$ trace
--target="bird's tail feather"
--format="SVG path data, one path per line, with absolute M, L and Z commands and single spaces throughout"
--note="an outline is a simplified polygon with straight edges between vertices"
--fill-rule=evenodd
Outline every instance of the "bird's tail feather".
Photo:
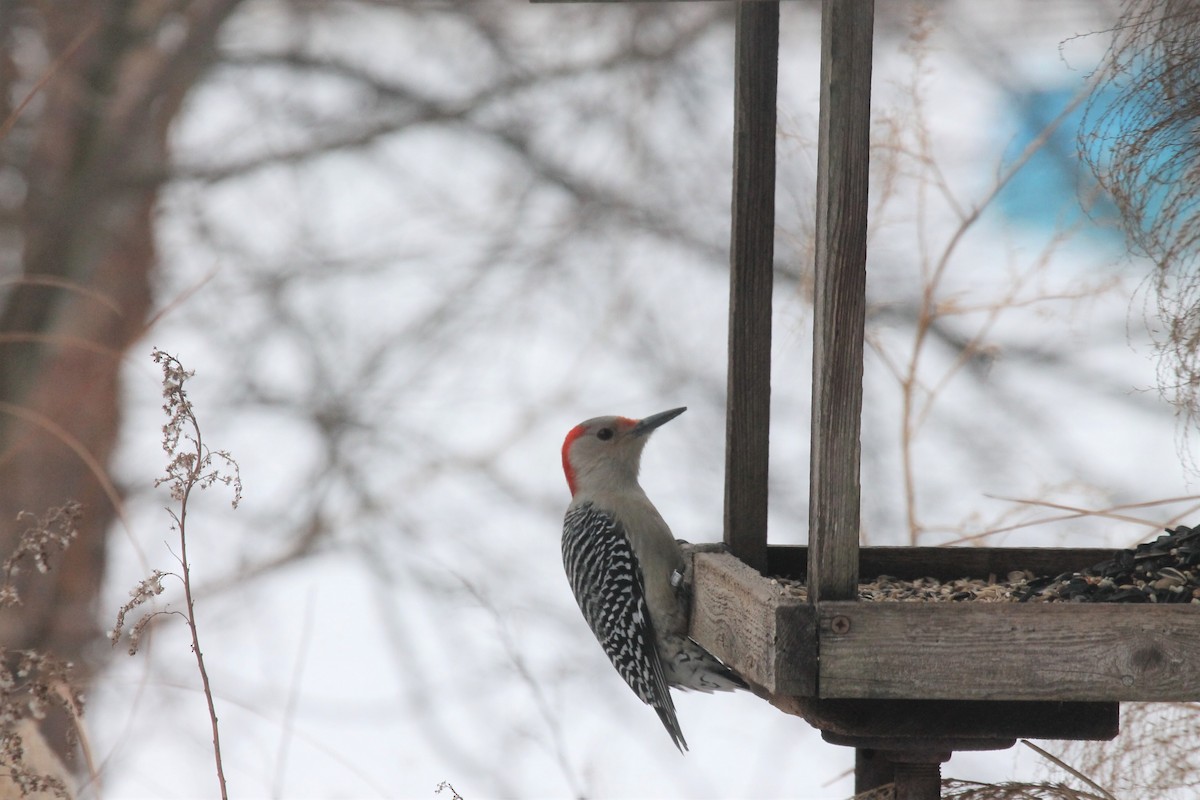
M 654 708 L 663 724 L 670 736 L 673 742 L 682 754 L 689 749 L 683 735 L 673 705 L 661 706 L 663 705 L 655 705 Z
M 716 691 L 730 691 L 747 688 L 745 681 L 719 660 L 690 638 L 679 636 L 665 637 L 659 648 L 668 683 L 673 687 L 710 693 Z

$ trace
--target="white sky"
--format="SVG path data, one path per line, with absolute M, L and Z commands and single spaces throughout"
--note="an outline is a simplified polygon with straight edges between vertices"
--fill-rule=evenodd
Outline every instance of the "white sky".
M 199 622 L 218 704 L 230 791 L 236 797 L 429 797 L 447 780 L 465 797 L 848 797 L 853 751 L 824 744 L 816 732 L 751 695 L 676 695 L 690 754 L 680 757 L 656 720 L 616 677 L 580 617 L 561 571 L 558 527 L 568 499 L 558 462 L 561 437 L 577 421 L 603 412 L 639 416 L 683 404 L 691 410 L 658 434 L 643 463 L 643 485 L 682 539 L 720 538 L 726 295 L 732 31 L 722 27 L 698 37 L 677 71 L 657 85 L 644 73 L 575 78 L 517 93 L 483 113 L 484 122 L 521 120 L 544 159 L 643 209 L 628 218 L 542 182 L 511 149 L 459 126 L 420 125 L 297 167 L 264 168 L 229 181 L 177 187 L 163 204 L 163 302 L 199 285 L 132 353 L 120 478 L 135 489 L 128 530 L 114 536 L 108 606 L 114 610 L 149 568 L 174 565 L 164 493 L 145 490 L 159 470 L 159 390 L 150 347 L 166 348 L 198 373 L 190 386 L 208 441 L 238 457 L 247 490 L 238 512 L 214 489 L 193 508 L 192 569 L 210 587 L 281 548 L 316 507 L 333 533 L 314 557 L 200 597 Z M 1160 400 L 1140 301 L 1130 300 L 1147 272 L 1083 231 L 1056 248 L 1019 298 L 1114 284 L 1087 300 L 1032 305 L 1003 313 L 985 338 L 996 357 L 984 379 L 963 372 L 948 382 L 913 445 L 919 515 L 927 526 L 979 531 L 1014 508 L 987 496 L 1046 497 L 1094 506 L 1188 494 L 1172 409 Z M 1059 45 L 1095 20 L 1036 13 L 1019 26 L 970 2 L 948 4 L 933 22 L 918 75 L 929 148 L 958 204 L 967 209 L 986 194 L 1016 125 L 990 75 L 999 62 L 1019 86 L 1079 86 L 1104 36 Z M 899 157 L 894 194 L 873 211 L 869 286 L 875 315 L 865 381 L 863 529 L 871 543 L 907 543 L 901 475 L 899 390 L 880 353 L 903 363 L 913 343 L 905 313 L 919 297 L 921 261 L 942 252 L 955 226 L 954 210 L 910 158 Z M 90 699 L 91 744 L 104 763 L 105 798 L 215 796 L 204 704 L 182 626 L 168 619 L 138 657 L 119 656 Z M 486 44 L 443 13 L 330 13 L 293 26 L 272 3 L 251 3 L 226 42 L 238 52 L 302 45 L 449 102 L 486 86 L 497 65 Z M 216 74 L 188 109 L 177 136 L 181 162 L 202 165 L 291 148 L 321 134 L 387 113 L 342 82 L 247 70 Z M 804 542 L 811 320 L 801 283 L 778 280 L 774 329 L 771 542 Z M 805 271 L 815 153 L 817 15 L 798 3 L 783 15 L 777 261 L 790 273 Z M 523 59 L 512 72 L 577 63 L 622 41 L 633 8 L 510 5 L 492 21 Z M 988 302 L 1047 251 L 1048 235 L 986 213 L 957 247 L 938 298 L 964 306 Z M 882 142 L 885 117 L 910 125 L 890 140 L 912 147 L 914 58 L 892 17 L 876 44 L 874 106 Z M 1132 544 L 1152 529 L 1095 523 L 1027 528 L 990 544 Z M 364 424 L 335 454 L 356 468 L 341 482 L 320 477 L 332 457 L 302 409 L 336 401 Z M 956 754 L 944 775 L 989 780 L 1037 776 L 1037 759 L 1016 751 Z M 923 353 L 922 379 L 935 385 L 956 355 L 936 341 Z M 686 245 L 654 232 L 645 219 L 660 214 L 688 234 Z M 985 316 L 977 312 L 952 319 L 948 329 L 970 337 Z M 431 323 L 414 324 L 449 296 L 462 298 Z M 891 156 L 880 148 L 873 163 L 876 190 Z M 709 12 L 678 6 L 678 25 Z M 275 274 L 292 276 L 274 294 L 266 290 Z

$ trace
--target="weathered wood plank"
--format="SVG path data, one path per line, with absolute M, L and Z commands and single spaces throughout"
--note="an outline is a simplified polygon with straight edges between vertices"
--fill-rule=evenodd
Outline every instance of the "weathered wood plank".
M 822 49 L 816 209 L 813 395 L 811 429 L 809 592 L 813 602 L 854 598 L 857 584 L 860 489 L 860 442 L 865 304 L 865 269 L 873 16 L 874 0 L 823 0 Z
M 942 602 L 908 603 L 825 602 L 814 607 L 785 595 L 783 588 L 726 554 L 697 554 L 693 588 L 692 636 L 779 703 L 784 696 L 858 699 L 1095 702 L 1200 700 L 1200 608 L 1192 605 L 957 603 Z
M 732 555 L 696 553 L 693 559 L 690 635 L 710 652 L 732 667 L 748 681 L 773 692 L 776 685 L 776 613 L 782 590 Z
M 1055 604 L 910 603 L 829 602 L 819 605 L 820 646 L 819 693 L 822 698 L 1103 701 L 1200 701 L 1200 608 L 1191 605 Z
M 816 614 L 810 606 L 783 597 L 781 587 L 766 579 L 731 555 L 697 553 L 693 560 L 691 637 L 732 667 L 747 680 L 770 693 L 813 695 L 816 690 Z
M 738 3 L 736 28 L 735 101 L 727 410 L 724 522 L 724 539 L 734 554 L 759 571 L 766 569 L 772 300 L 774 220 L 776 111 L 779 3 Z
M 868 581 L 880 575 L 888 575 L 902 579 L 929 577 L 944 580 L 965 577 L 987 578 L 990 574 L 1002 579 L 1013 570 L 1029 570 L 1034 574 L 1051 576 L 1080 570 L 1114 557 L 1118 550 L 1101 548 L 1032 548 L 918 547 L 860 547 L 859 562 L 860 580 Z M 768 575 L 799 578 L 806 574 L 808 559 L 808 548 L 804 546 L 770 546 L 768 552 Z

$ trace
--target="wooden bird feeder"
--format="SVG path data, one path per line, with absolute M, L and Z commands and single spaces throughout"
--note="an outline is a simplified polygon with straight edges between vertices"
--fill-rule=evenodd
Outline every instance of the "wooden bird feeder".
M 856 792 L 894 782 L 898 800 L 938 798 L 941 764 L 956 750 L 1005 749 L 1021 738 L 1105 740 L 1117 736 L 1120 701 L 1200 701 L 1200 612 L 1190 604 L 867 603 L 856 600 L 860 578 L 985 577 L 1023 570 L 1045 575 L 1078 571 L 1116 555 L 1111 549 L 859 547 L 860 457 L 873 0 L 822 0 L 820 99 L 816 217 L 814 338 L 809 546 L 768 546 L 766 533 L 779 2 L 737 3 L 730 313 L 724 539 L 728 552 L 696 552 L 693 564 L 692 637 L 750 681 L 756 692 L 781 710 L 804 717 L 831 743 L 856 747 Z M 805 579 L 808 598 L 797 599 L 768 575 Z

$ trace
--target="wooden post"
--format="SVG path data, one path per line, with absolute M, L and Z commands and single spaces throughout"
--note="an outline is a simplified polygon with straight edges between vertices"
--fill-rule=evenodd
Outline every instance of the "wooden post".
M 865 298 L 866 229 L 873 16 L 874 0 L 823 0 L 816 227 L 813 394 L 812 406 L 808 582 L 810 602 L 855 599 L 857 589 L 860 498 L 859 476 Z
M 857 748 L 855 760 L 855 776 L 854 791 L 856 795 L 863 794 L 895 782 L 895 767 L 887 758 L 885 752 L 870 748 Z
M 941 795 L 941 763 L 951 758 L 949 752 L 895 751 L 886 754 L 894 767 L 894 800 L 937 800 Z
M 940 764 L 927 764 L 905 763 L 895 765 L 895 800 L 937 800 L 941 796 L 940 789 Z
M 735 556 L 761 572 L 767 567 L 767 503 L 773 268 L 776 107 L 779 2 L 739 2 L 737 8 L 731 262 L 724 540 Z

